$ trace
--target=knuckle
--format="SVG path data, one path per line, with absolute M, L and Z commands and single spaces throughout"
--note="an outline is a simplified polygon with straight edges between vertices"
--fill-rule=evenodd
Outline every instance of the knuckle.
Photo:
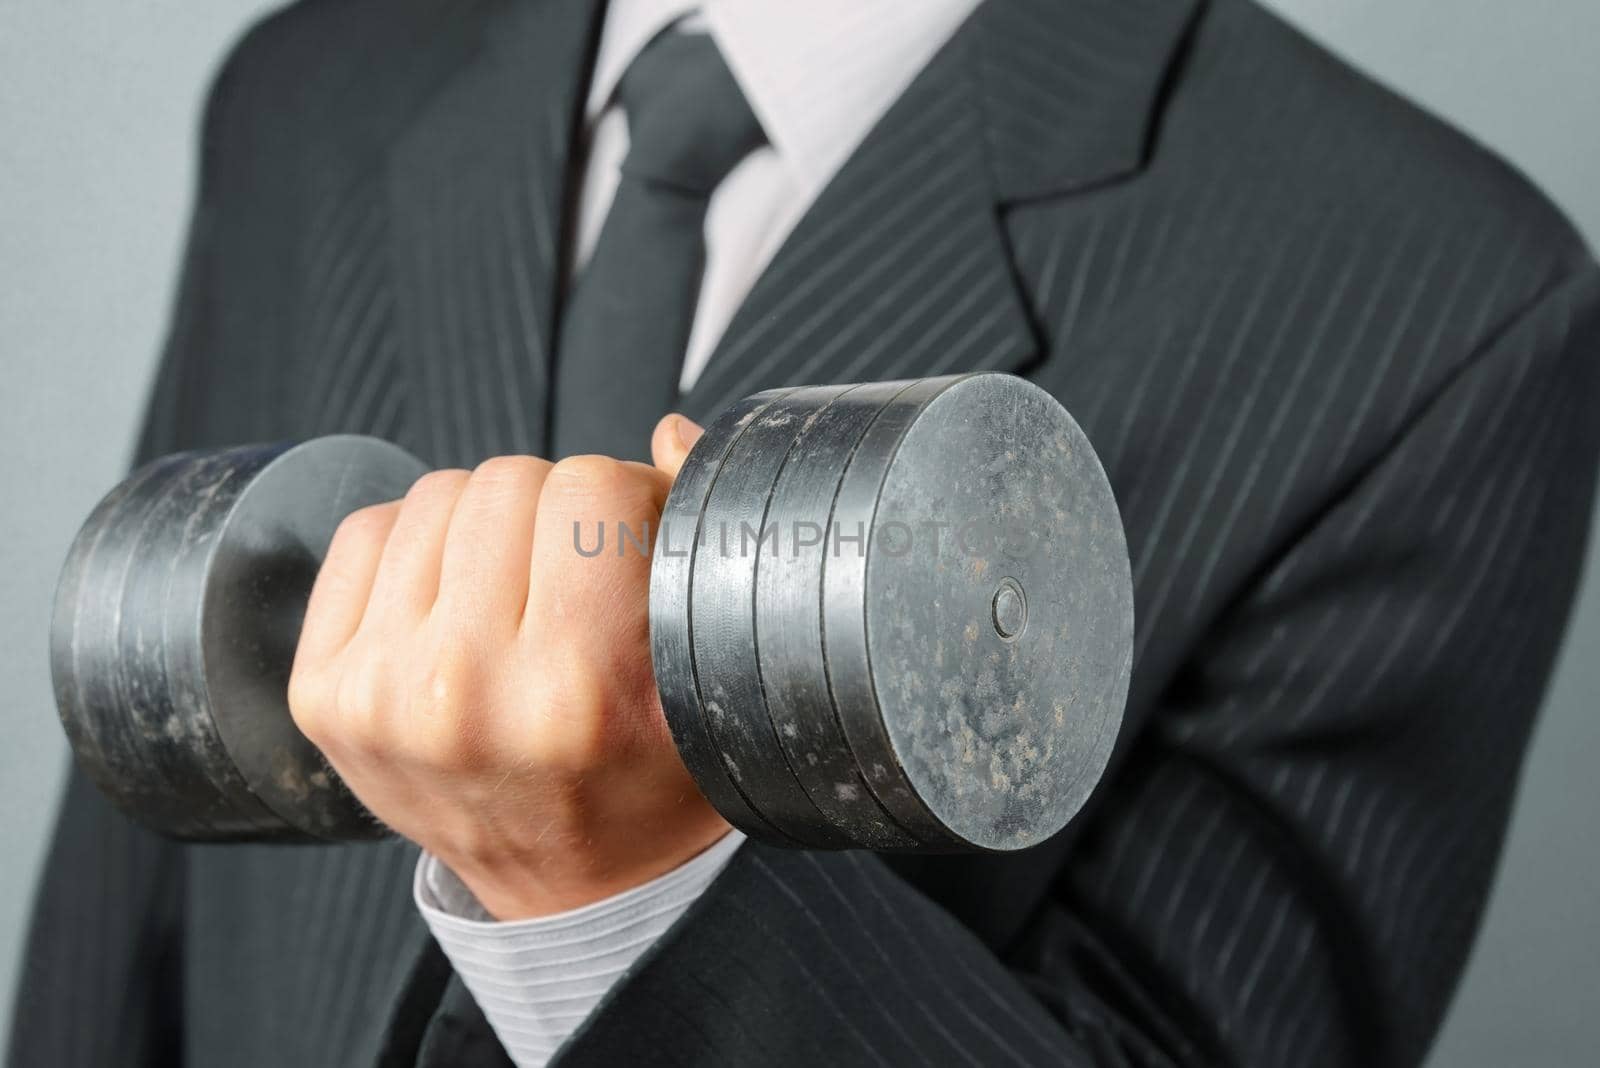
M 292 718 L 299 730 L 314 742 L 323 731 L 327 722 L 329 709 L 328 689 L 324 676 L 319 672 L 297 665 L 291 672 L 288 687 L 288 702 Z
M 471 687 L 470 674 L 459 655 L 449 651 L 443 651 L 435 654 L 421 672 L 421 676 L 414 690 L 418 703 L 418 711 L 426 718 L 432 720 L 451 718 L 467 703 Z
M 590 501 L 603 499 L 616 490 L 624 479 L 624 466 L 613 458 L 597 455 L 581 455 L 563 459 L 551 469 L 544 492 L 563 502 Z
M 545 462 L 534 457 L 522 455 L 509 455 L 494 457 L 483 461 L 473 470 L 471 478 L 473 482 L 492 487 L 507 486 L 521 486 L 537 476 Z
M 435 654 L 419 672 L 413 684 L 411 713 L 408 717 L 403 744 L 409 759 L 414 764 L 435 769 L 463 771 L 474 767 L 481 751 L 476 725 L 482 705 L 483 681 L 468 658 L 447 648 Z
M 470 475 L 467 471 L 460 469 L 440 469 L 425 473 L 413 483 L 406 496 L 407 503 L 411 503 L 455 496 Z
M 340 522 L 335 531 L 334 542 L 338 544 L 356 543 L 360 544 L 383 540 L 390 525 L 393 511 L 393 504 L 375 504 L 352 511 Z

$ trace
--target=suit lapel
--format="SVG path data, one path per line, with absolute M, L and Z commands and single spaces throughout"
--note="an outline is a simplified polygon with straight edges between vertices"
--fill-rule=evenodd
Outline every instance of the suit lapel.
M 1099 188 L 1138 172 L 1147 150 L 1161 88 L 1199 0 L 987 0 L 917 77 L 819 197 L 756 282 L 683 405 L 702 419 L 755 390 L 804 382 L 849 382 L 978 370 L 1022 372 L 1041 356 L 1038 336 L 1017 281 L 1002 212 L 1014 202 Z
M 571 183 L 569 166 L 603 5 L 599 0 L 529 0 L 500 5 L 483 18 L 478 48 L 390 150 L 388 174 L 398 339 L 404 370 L 413 383 L 407 444 L 437 465 L 467 465 L 495 453 L 544 451 L 549 385 L 561 277 L 562 221 Z
M 971 370 L 1025 371 L 1042 353 L 1015 274 L 1001 213 L 1014 202 L 1096 188 L 1138 172 L 1169 66 L 1200 0 L 987 0 L 919 75 L 818 198 L 757 281 L 683 406 L 702 419 L 758 388 L 801 382 L 857 381 Z M 500 5 L 482 18 L 477 51 L 437 93 L 391 151 L 388 172 L 398 342 L 412 403 L 404 443 L 437 464 L 467 464 L 496 452 L 540 452 L 547 447 L 549 388 L 562 277 L 563 218 L 573 184 L 569 161 L 603 6 L 602 0 L 530 0 Z
M 1138 173 L 1150 152 L 1164 92 L 1187 35 L 1205 0 L 989 0 L 969 24 L 972 67 L 985 113 L 983 125 L 996 196 L 1007 204 L 1098 189 Z

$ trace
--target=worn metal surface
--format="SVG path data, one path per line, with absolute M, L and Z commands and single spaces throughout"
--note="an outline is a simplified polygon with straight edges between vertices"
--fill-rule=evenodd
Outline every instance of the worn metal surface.
M 852 841 L 826 819 L 796 779 L 770 720 L 758 660 L 755 609 L 757 567 L 764 553 L 780 549 L 781 534 L 767 527 L 767 505 L 774 482 L 795 444 L 805 442 L 819 414 L 850 387 L 798 388 L 765 407 L 750 420 L 730 446 L 711 485 L 702 514 L 703 538 L 696 544 L 691 589 L 692 634 L 699 690 L 708 728 L 729 776 L 767 821 L 801 843 L 815 847 L 845 848 Z
M 866 784 L 838 720 L 830 690 L 820 608 L 823 564 L 838 544 L 832 536 L 834 501 L 844 470 L 861 437 L 891 399 L 909 386 L 905 381 L 862 385 L 844 392 L 808 417 L 804 435 L 797 437 L 773 485 L 767 508 L 767 525 L 776 532 L 777 550 L 754 560 L 756 587 L 753 601 L 762 687 L 770 721 L 793 773 L 817 809 L 854 842 L 869 849 L 913 849 L 918 842 L 889 815 Z
M 726 454 L 743 431 L 766 408 L 789 392 L 777 389 L 743 399 L 712 421 L 681 467 L 663 511 L 652 560 L 649 610 L 653 669 L 665 716 L 679 754 L 708 801 L 734 826 L 754 838 L 791 847 L 800 843 L 777 829 L 754 809 L 740 785 L 730 777 L 722 754 L 710 732 L 698 682 L 690 596 L 705 503 Z
M 1079 427 L 1050 395 L 1018 378 L 987 375 L 962 379 L 930 397 L 899 438 L 880 475 L 880 451 L 864 442 L 851 467 L 871 459 L 866 475 L 879 483 L 874 500 L 840 498 L 839 512 L 859 504 L 872 509 L 864 572 L 850 571 L 851 603 L 827 614 L 829 624 L 850 609 L 852 625 L 843 633 L 828 630 L 828 648 L 838 674 L 858 678 L 865 666 L 878 714 L 847 717 L 853 750 L 868 768 L 890 760 L 907 790 L 891 789 L 890 797 L 915 796 L 921 808 L 906 812 L 910 829 L 931 846 L 922 809 L 955 847 L 1006 850 L 1028 847 L 1056 832 L 1081 808 L 1107 764 L 1120 722 L 1129 682 L 1133 644 L 1132 586 L 1122 524 L 1105 474 Z M 843 659 L 864 649 L 865 663 Z
M 1077 425 L 1049 395 L 1016 377 L 980 375 L 850 387 L 808 387 L 777 394 L 707 433 L 690 482 L 673 489 L 669 525 L 696 514 L 695 537 L 670 539 L 690 553 L 656 569 L 653 586 L 654 627 L 688 643 L 695 691 L 668 702 L 697 751 L 685 759 L 709 796 L 737 794 L 736 826 L 757 813 L 755 828 L 807 845 L 944 851 L 1020 849 L 1054 834 L 1078 811 L 1105 767 L 1119 726 L 1131 665 L 1133 625 L 1131 579 L 1119 516 L 1104 474 Z M 655 664 L 662 692 L 686 689 L 677 652 Z
M 51 662 L 59 713 L 78 760 L 92 780 L 127 812 L 163 833 L 194 840 L 361 839 L 383 833 L 294 726 L 286 704 L 287 675 L 309 589 L 338 521 L 356 508 L 401 496 L 425 467 L 398 447 L 373 439 L 341 435 L 294 446 L 256 446 L 164 458 L 134 474 L 98 505 L 72 545 L 59 584 L 51 635 Z
M 843 471 L 834 504 L 832 526 L 839 545 L 824 558 L 820 609 L 833 705 L 842 730 L 865 783 L 888 813 L 924 847 L 939 850 L 959 849 L 962 843 L 922 802 L 904 772 L 883 727 L 865 629 L 866 576 L 878 496 L 888 467 L 902 439 L 929 401 L 960 379 L 946 377 L 920 380 L 896 394 L 862 436 Z

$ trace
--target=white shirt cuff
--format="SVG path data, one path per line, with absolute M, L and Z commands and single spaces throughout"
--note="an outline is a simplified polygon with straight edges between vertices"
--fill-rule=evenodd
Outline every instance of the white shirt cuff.
M 651 881 L 614 896 L 571 911 L 533 919 L 497 923 L 449 868 L 428 853 L 421 855 L 414 875 L 414 900 L 427 925 L 518 1068 L 542 1068 L 636 960 L 688 909 L 722 870 L 745 839 L 734 830 L 696 857 Z

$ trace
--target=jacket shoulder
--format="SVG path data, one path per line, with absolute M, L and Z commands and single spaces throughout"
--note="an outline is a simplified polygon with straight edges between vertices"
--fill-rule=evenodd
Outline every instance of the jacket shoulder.
M 1563 276 L 1579 269 L 1591 258 L 1573 225 L 1521 171 L 1462 131 L 1356 69 L 1253 0 L 1213 0 L 1195 32 L 1170 127 L 1175 137 L 1206 138 L 1209 154 L 1226 153 L 1224 168 L 1234 180 L 1301 192 L 1298 205 L 1308 217 L 1319 208 L 1350 211 L 1415 231 L 1422 240 L 1446 237 L 1445 231 L 1470 230 L 1475 238 L 1526 251 L 1543 269 Z
M 476 11 L 489 5 L 481 1 L 450 5 L 437 0 L 298 0 L 267 11 L 247 28 L 227 53 L 222 65 L 222 75 L 292 98 L 336 86 L 357 70 L 374 77 L 405 70 L 405 58 L 394 50 L 403 43 L 421 44 L 432 30 L 446 32 L 450 24 L 467 23 Z
M 300 0 L 267 13 L 244 32 L 219 65 L 208 99 L 205 133 L 237 145 L 248 144 L 259 165 L 265 153 L 285 152 L 283 157 L 265 157 L 287 167 L 305 154 L 351 156 L 380 143 L 404 125 L 477 44 L 482 14 L 495 0 Z

